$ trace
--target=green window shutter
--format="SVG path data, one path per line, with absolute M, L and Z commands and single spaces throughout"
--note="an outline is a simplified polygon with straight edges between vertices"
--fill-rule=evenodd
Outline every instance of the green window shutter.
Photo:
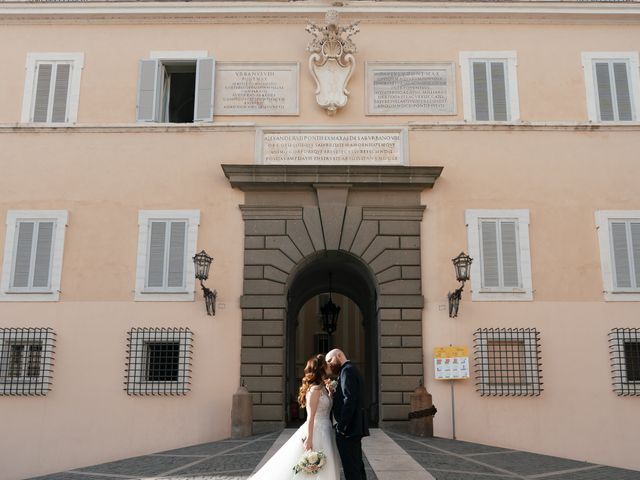
M 492 101 L 493 109 L 493 120 L 498 121 L 504 121 L 508 120 L 507 111 L 506 82 L 505 64 L 502 62 L 490 62 L 491 78 Z
M 33 279 L 33 287 L 42 288 L 47 288 L 50 284 L 50 271 L 52 256 L 53 237 L 55 226 L 54 222 L 49 221 L 47 222 L 39 222 L 37 232 L 37 240 L 35 252 L 34 270 Z
M 151 221 L 149 237 L 149 250 L 147 270 L 147 287 L 164 287 L 165 248 L 166 230 L 167 222 L 161 221 Z
M 51 122 L 66 122 L 67 118 L 67 105 L 71 68 L 71 64 L 58 64 L 56 67 L 55 83 L 54 87 L 52 113 Z
M 36 89 L 34 103 L 33 117 L 32 121 L 40 123 L 41 122 L 48 122 L 48 114 L 50 90 L 53 65 L 50 63 L 39 63 L 37 66 L 36 81 Z
M 614 62 L 613 65 L 614 78 L 615 82 L 616 101 L 618 112 L 618 120 L 625 121 L 629 121 L 633 120 L 630 90 L 627 72 L 627 62 Z
M 159 120 L 159 101 L 158 97 L 159 87 L 159 60 L 144 59 L 140 61 L 138 89 L 136 115 L 137 121 L 144 122 L 154 122 Z
M 519 287 L 519 273 L 517 231 L 517 226 L 515 221 L 502 221 L 500 224 L 500 230 L 502 257 L 502 264 L 503 282 L 505 287 Z
M 500 287 L 500 282 L 498 252 L 498 226 L 497 221 L 491 220 L 484 220 L 480 221 L 481 237 L 482 277 L 482 287 Z
M 631 241 L 633 260 L 633 266 L 635 274 L 635 288 L 640 288 L 640 222 L 631 222 L 630 225 Z
M 203 58 L 197 60 L 196 73 L 196 86 L 194 106 L 194 121 L 213 121 L 214 90 L 215 68 L 215 60 L 212 58 Z
M 600 113 L 600 121 L 611 121 L 615 120 L 614 116 L 611 81 L 609 73 L 609 64 L 606 62 L 595 62 L 596 79 L 596 83 Z
M 167 287 L 184 287 L 184 282 L 185 253 L 186 239 L 186 222 L 180 221 L 171 222 L 169 250 Z
M 615 275 L 615 288 L 631 288 L 631 278 L 629 252 L 627 239 L 626 222 L 611 222 L 612 254 L 613 252 Z
M 490 120 L 487 71 L 486 62 L 472 62 L 473 90 L 475 120 L 483 121 L 486 120 Z
M 17 243 L 15 253 L 13 276 L 11 286 L 17 288 L 28 288 L 30 275 L 33 241 L 36 223 L 34 222 L 19 222 L 17 226 L 18 231 L 17 238 Z

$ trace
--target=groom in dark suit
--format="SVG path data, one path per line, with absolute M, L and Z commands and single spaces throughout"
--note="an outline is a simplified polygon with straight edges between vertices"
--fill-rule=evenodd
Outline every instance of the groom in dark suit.
M 362 437 L 369 436 L 364 400 L 364 380 L 357 368 L 349 361 L 341 350 L 335 349 L 327 353 L 325 359 L 334 374 L 339 374 L 338 384 L 333 395 L 333 404 L 332 411 L 335 422 L 337 448 L 340 455 L 346 480 L 367 480 L 362 455 L 362 448 L 361 443 Z

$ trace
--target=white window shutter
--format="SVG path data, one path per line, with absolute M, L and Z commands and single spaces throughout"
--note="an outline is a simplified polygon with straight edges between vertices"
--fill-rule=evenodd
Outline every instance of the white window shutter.
M 140 67 L 137 102 L 137 121 L 142 122 L 154 122 L 158 120 L 159 116 L 158 100 L 159 82 L 159 60 L 153 59 L 144 59 L 140 61 Z
M 32 122 L 47 122 L 48 118 L 49 99 L 53 64 L 49 63 L 40 63 L 37 68 L 36 79 L 36 89 L 34 103 L 33 117 Z
M 519 275 L 517 231 L 516 221 L 504 221 L 500 223 L 500 232 L 502 256 L 502 268 L 504 287 L 520 287 Z
M 611 222 L 612 247 L 613 251 L 615 274 L 615 288 L 631 288 L 631 280 L 630 263 L 626 227 L 626 222 Z
M 600 120 L 605 121 L 614 121 L 614 117 L 612 96 L 611 81 L 609 73 L 609 64 L 606 62 L 595 62 L 596 81 L 600 113 Z
M 32 249 L 35 226 L 35 222 L 20 222 L 18 226 L 17 243 L 15 251 L 15 256 L 13 273 L 13 277 L 11 285 L 16 288 L 29 288 L 29 283 Z
M 490 62 L 491 80 L 492 99 L 493 113 L 493 120 L 498 121 L 504 121 L 508 120 L 507 113 L 506 81 L 505 68 L 505 64 L 502 62 Z
M 635 273 L 635 288 L 640 288 L 640 222 L 631 222 L 630 225 L 631 238 L 633 261 L 633 265 Z
M 498 255 L 498 240 L 497 221 L 492 221 L 484 220 L 480 222 L 481 234 L 482 279 L 482 287 L 500 287 Z
M 50 280 L 50 272 L 53 238 L 55 226 L 55 222 L 39 222 L 35 255 L 33 281 L 33 287 L 41 288 L 45 288 L 49 287 Z
M 166 231 L 167 222 L 161 221 L 151 221 L 148 262 L 147 267 L 147 287 L 164 287 L 165 245 Z
M 58 64 L 56 67 L 55 83 L 53 93 L 53 101 L 51 121 L 54 122 L 66 122 L 67 118 L 67 104 L 69 85 L 71 74 L 71 64 Z
M 490 120 L 488 90 L 488 84 L 486 62 L 472 62 L 473 82 L 473 92 L 475 115 L 475 120 Z
M 197 60 L 196 75 L 196 86 L 194 106 L 194 122 L 203 121 L 213 121 L 213 115 L 214 92 L 215 70 L 215 58 L 202 58 Z
M 619 120 L 624 121 L 629 121 L 633 120 L 630 91 L 629 86 L 629 81 L 627 73 L 627 63 L 623 62 L 613 62 L 613 69 L 615 82 L 616 100 Z
M 184 287 L 184 281 L 185 252 L 186 240 L 186 222 L 171 222 L 170 239 L 169 249 L 168 270 L 167 287 Z

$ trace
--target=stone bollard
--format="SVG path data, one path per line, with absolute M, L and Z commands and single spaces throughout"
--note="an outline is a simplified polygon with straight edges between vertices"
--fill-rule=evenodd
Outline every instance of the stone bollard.
M 253 420 L 252 415 L 252 396 L 242 384 L 233 396 L 231 418 L 231 438 L 235 439 L 248 437 L 252 435 L 252 424 Z
M 415 389 L 414 393 L 410 394 L 410 400 L 411 410 L 409 414 L 409 433 L 413 435 L 424 437 L 433 437 L 433 417 L 437 411 L 436 407 L 432 404 L 432 395 L 428 393 L 426 389 L 421 382 L 420 386 Z

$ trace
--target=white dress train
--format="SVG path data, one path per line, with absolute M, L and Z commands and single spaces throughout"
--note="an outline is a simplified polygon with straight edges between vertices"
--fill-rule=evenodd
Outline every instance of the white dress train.
M 307 435 L 307 420 L 273 456 L 248 480 L 340 480 L 341 464 L 336 444 L 335 434 L 332 427 L 331 416 L 332 400 L 324 388 L 321 394 L 316 412 L 313 434 L 313 450 L 323 452 L 326 456 L 326 463 L 317 474 L 310 475 L 303 472 L 295 474 L 293 467 L 304 452 L 303 440 Z M 310 392 L 307 392 L 307 418 L 309 418 L 309 398 Z

